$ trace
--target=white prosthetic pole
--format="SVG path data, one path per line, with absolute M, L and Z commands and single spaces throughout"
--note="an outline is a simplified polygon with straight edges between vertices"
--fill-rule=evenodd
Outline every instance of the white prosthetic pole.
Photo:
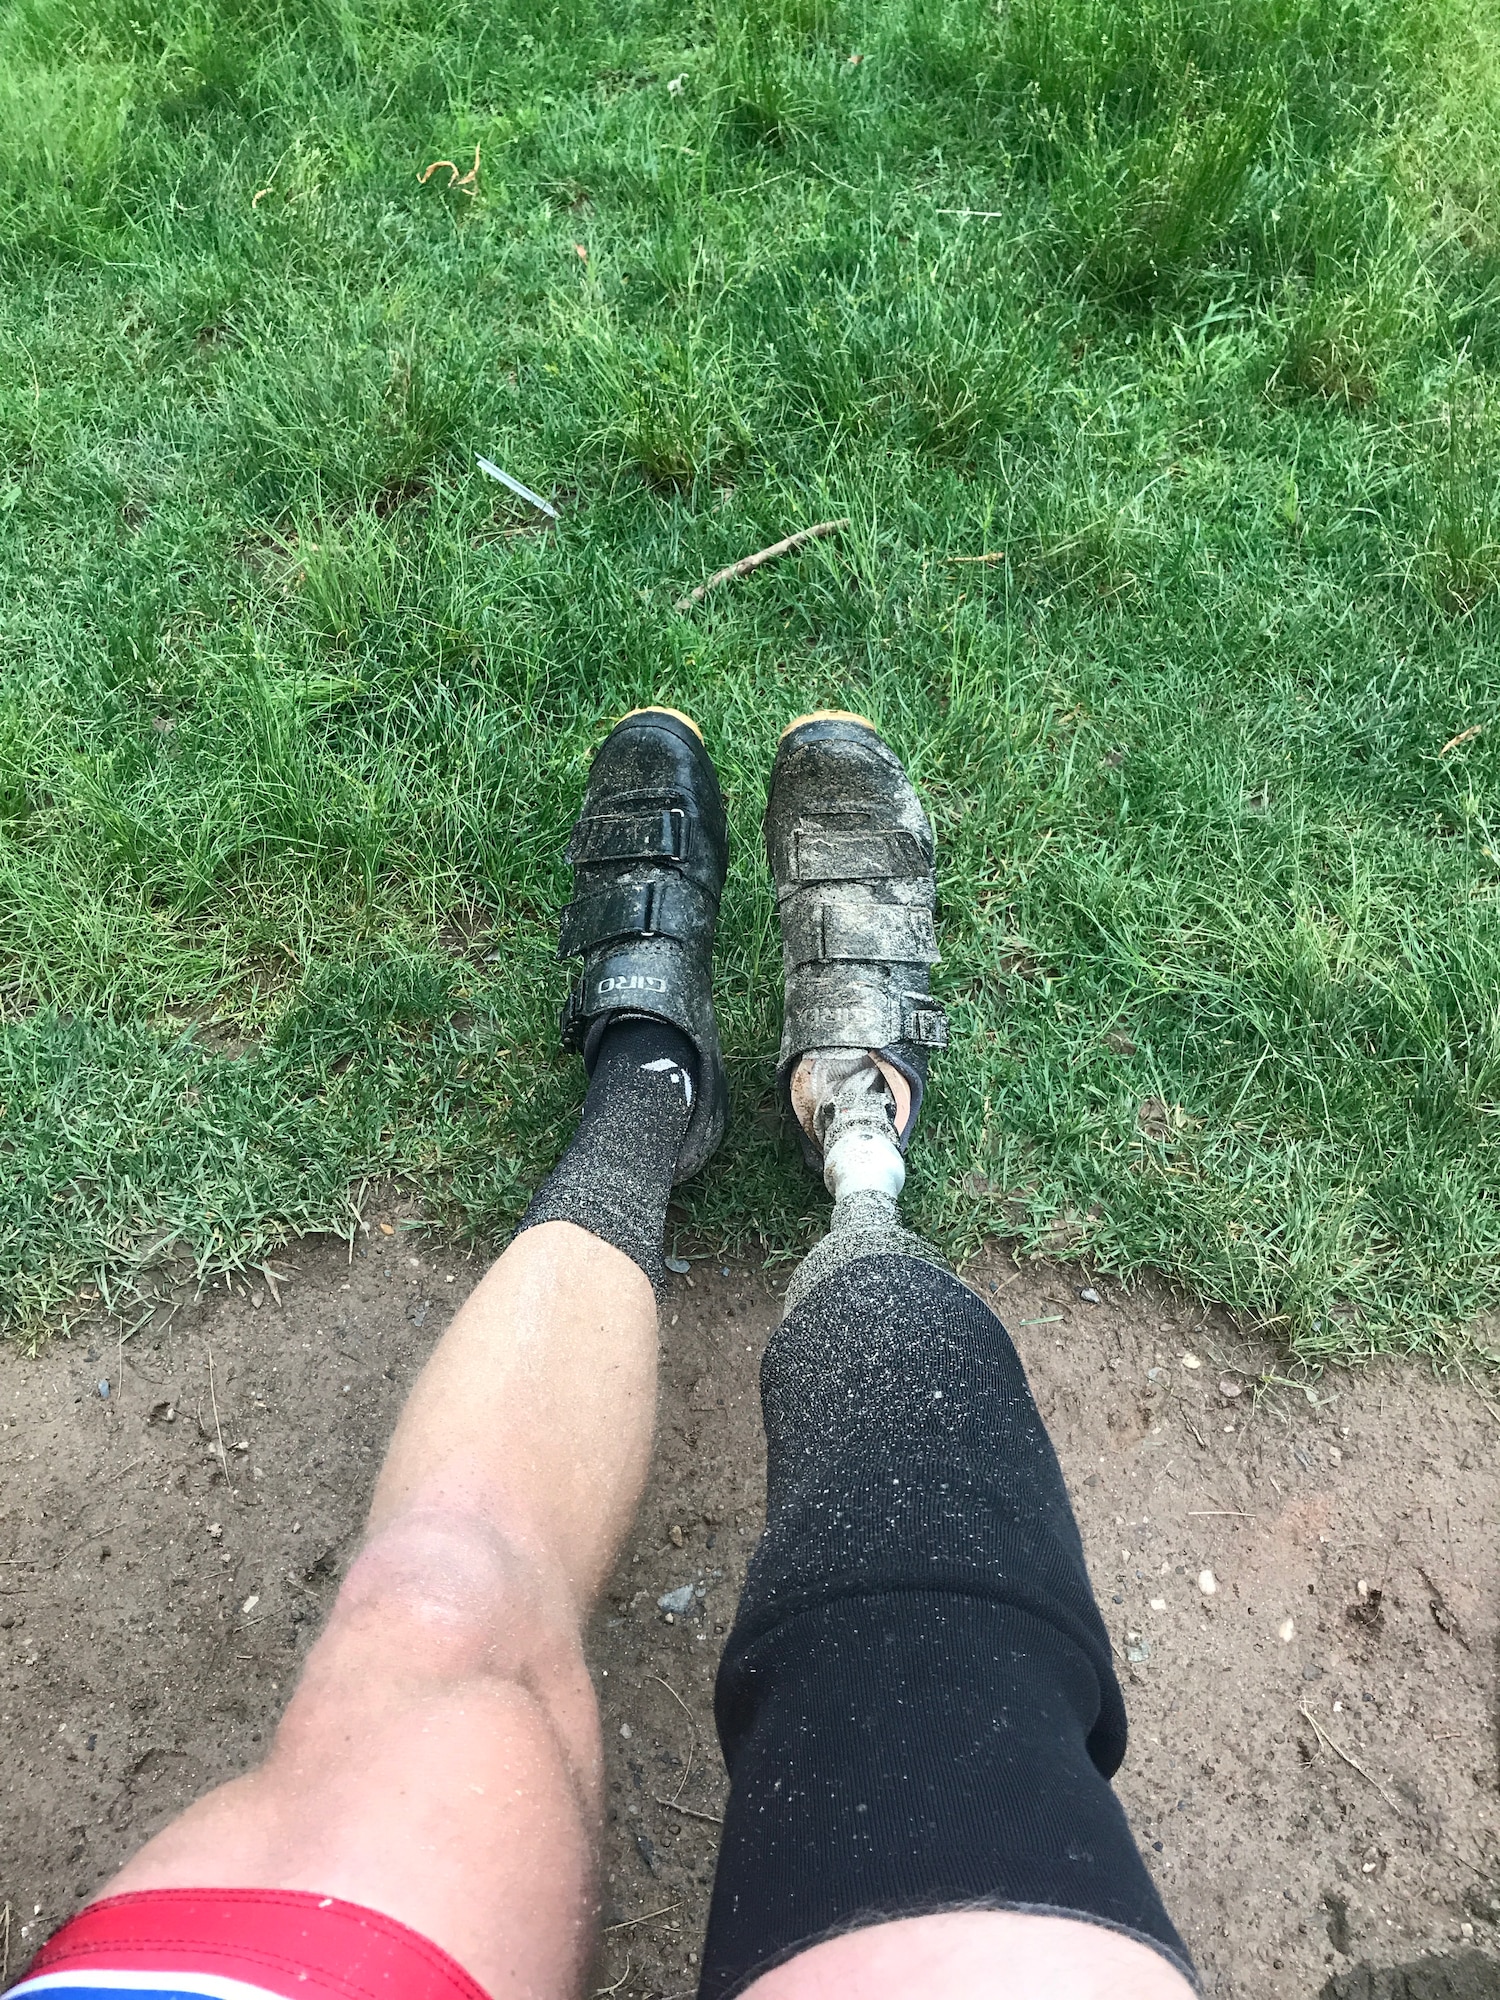
M 824 1182 L 836 1203 L 834 1227 L 838 1226 L 837 1206 L 860 1194 L 881 1195 L 893 1205 L 905 1183 L 905 1165 L 895 1138 L 895 1108 L 890 1088 L 880 1065 L 867 1053 L 840 1050 L 815 1053 L 805 1059 L 794 1085 L 794 1098 L 807 1108 L 809 1124 L 824 1148 Z

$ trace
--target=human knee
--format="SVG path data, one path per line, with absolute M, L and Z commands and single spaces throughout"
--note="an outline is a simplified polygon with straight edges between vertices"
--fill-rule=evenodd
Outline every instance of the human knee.
M 531 1681 L 547 1668 L 571 1661 L 582 1649 L 577 1614 L 561 1574 L 543 1552 L 488 1520 L 464 1513 L 429 1509 L 414 1511 L 380 1529 L 360 1550 L 346 1576 L 330 1621 L 329 1636 L 353 1637 L 387 1655 L 401 1672 L 439 1683 L 494 1677 Z

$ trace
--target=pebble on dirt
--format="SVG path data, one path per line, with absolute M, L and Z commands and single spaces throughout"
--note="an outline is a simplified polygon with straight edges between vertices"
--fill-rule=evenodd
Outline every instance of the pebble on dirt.
M 694 1599 L 694 1585 L 690 1582 L 670 1592 L 661 1595 L 658 1599 L 658 1607 L 662 1612 L 678 1616 L 683 1615 L 691 1609 Z
M 1218 1583 L 1212 1568 L 1205 1568 L 1200 1571 L 1197 1581 L 1200 1592 L 1207 1596 L 1217 1593 Z

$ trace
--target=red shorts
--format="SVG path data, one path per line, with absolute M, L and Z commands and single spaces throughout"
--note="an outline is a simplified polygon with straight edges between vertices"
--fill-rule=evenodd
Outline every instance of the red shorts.
M 489 2000 L 484 1989 L 443 1950 L 394 1919 L 353 1903 L 306 1892 L 245 1889 L 174 1889 L 115 1895 L 86 1907 L 47 1942 L 11 1994 L 33 2000 L 240 2000 Z

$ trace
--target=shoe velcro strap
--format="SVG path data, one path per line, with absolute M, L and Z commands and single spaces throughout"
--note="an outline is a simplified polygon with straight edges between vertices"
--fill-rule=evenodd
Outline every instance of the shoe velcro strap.
M 558 958 L 582 957 L 596 945 L 624 938 L 658 936 L 685 940 L 698 920 L 703 895 L 684 875 L 672 874 L 644 884 L 617 884 L 569 903 L 561 917 Z
M 681 862 L 687 858 L 690 841 L 690 820 L 681 806 L 665 804 L 612 815 L 593 815 L 580 819 L 575 825 L 566 850 L 566 860 L 573 865 L 616 861 L 667 860 Z
M 818 904 L 800 900 L 782 911 L 783 936 L 789 963 L 796 965 L 818 962 L 909 963 L 933 964 L 940 961 L 931 910 L 918 906 L 875 904 L 850 898 Z
M 902 1009 L 903 1023 L 901 1039 L 924 1047 L 942 1049 L 948 1047 L 948 1031 L 945 1011 L 939 1003 L 925 996 L 908 994 L 904 996 Z
M 931 874 L 932 862 L 916 834 L 907 829 L 842 829 L 803 825 L 794 829 L 791 860 L 794 882 L 922 878 Z
M 822 993 L 815 991 L 796 994 L 789 1003 L 785 1017 L 783 1047 L 801 1051 L 817 1048 L 856 1048 L 879 1049 L 905 1042 L 930 1049 L 944 1049 L 948 1042 L 946 1016 L 940 1003 L 925 994 L 860 985 L 849 992 Z

